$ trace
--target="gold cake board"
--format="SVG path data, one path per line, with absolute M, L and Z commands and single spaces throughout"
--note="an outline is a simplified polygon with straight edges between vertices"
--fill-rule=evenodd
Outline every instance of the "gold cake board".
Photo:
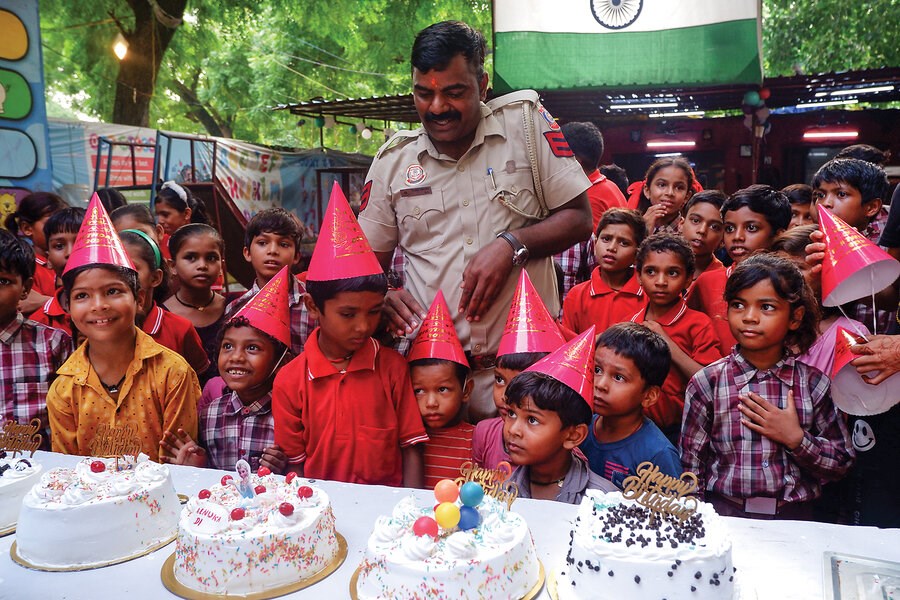
M 539 559 L 539 576 L 535 586 L 520 600 L 532 600 L 538 596 L 544 584 L 545 578 L 545 571 L 542 563 Z M 358 579 L 361 567 L 357 567 L 352 576 L 350 582 L 350 595 L 352 600 L 359 600 L 357 589 Z
M 226 598 L 230 599 L 255 600 L 266 600 L 288 594 L 303 589 L 321 581 L 330 575 L 342 565 L 348 553 L 347 541 L 340 533 L 335 532 L 338 545 L 338 550 L 333 561 L 321 570 L 310 577 L 272 589 L 244 594 L 216 593 L 202 592 L 185 586 L 176 579 L 174 571 L 175 553 L 169 556 L 164 563 L 161 570 L 161 577 L 164 587 L 174 594 L 188 600 L 222 600 Z
M 13 561 L 24 567 L 34 570 L 49 572 L 67 572 L 82 571 L 96 569 L 114 565 L 130 561 L 147 555 L 171 543 L 177 537 L 177 532 L 171 536 L 156 544 L 133 555 L 99 563 L 91 563 L 93 564 L 65 567 L 55 567 L 39 565 L 34 565 L 23 558 L 18 554 L 17 543 L 13 542 L 10 551 L 10 555 Z
M 14 533 L 16 530 L 16 523 L 14 523 L 6 528 L 0 529 L 0 537 L 4 537 L 7 535 Z

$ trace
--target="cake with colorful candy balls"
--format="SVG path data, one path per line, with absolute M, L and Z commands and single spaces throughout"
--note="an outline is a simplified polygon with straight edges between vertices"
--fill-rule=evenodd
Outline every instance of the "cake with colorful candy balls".
M 397 598 L 414 599 L 523 598 L 541 582 L 541 567 L 537 558 L 531 534 L 523 518 L 510 510 L 507 503 L 485 494 L 481 484 L 470 481 L 460 487 L 453 480 L 442 480 L 435 488 L 436 507 L 419 507 L 413 497 L 405 497 L 395 507 L 391 515 L 378 517 L 356 577 L 356 593 L 359 600 Z
M 11 456 L 9 452 L 0 450 L 0 532 L 10 528 L 16 524 L 23 498 L 38 481 L 43 467 L 33 457 Z
M 203 593 L 246 595 L 275 590 L 313 577 L 332 565 L 338 557 L 339 547 L 330 500 L 324 491 L 292 473 L 285 478 L 273 474 L 265 467 L 260 467 L 254 476 L 239 463 L 237 476 L 225 475 L 220 481 L 190 498 L 181 513 L 174 562 L 174 578 L 184 586 Z
M 167 467 L 149 460 L 146 455 L 140 454 L 136 459 L 131 456 L 112 458 L 84 458 L 73 468 L 54 468 L 42 474 L 39 481 L 24 497 L 17 527 L 16 541 L 18 557 L 29 566 L 48 569 L 78 569 L 105 565 L 141 555 L 170 542 L 176 533 L 180 504 Z

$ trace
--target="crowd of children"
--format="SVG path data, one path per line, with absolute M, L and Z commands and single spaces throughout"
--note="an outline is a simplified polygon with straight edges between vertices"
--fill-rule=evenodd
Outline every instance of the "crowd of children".
M 130 203 L 108 212 L 97 196 L 84 211 L 43 192 L 26 197 L 0 234 L 0 383 L 3 419 L 25 422 L 40 418 L 48 449 L 88 455 L 99 424 L 133 425 L 141 437 L 141 450 L 155 460 L 228 470 L 243 460 L 246 468 L 358 483 L 421 487 L 455 476 L 467 460 L 490 470 L 509 462 L 520 496 L 576 503 L 587 489 L 616 490 L 646 460 L 674 478 L 689 470 L 697 475 L 700 495 L 724 514 L 760 518 L 816 519 L 898 526 L 898 510 L 886 510 L 884 489 L 866 495 L 876 478 L 854 460 L 853 418 L 836 409 L 829 390 L 838 326 L 862 336 L 883 332 L 897 310 L 894 286 L 843 307 L 823 307 L 817 210 L 823 207 L 875 242 L 889 185 L 881 166 L 847 156 L 826 163 L 810 182 L 779 189 L 755 184 L 727 196 L 718 190 L 700 190 L 689 162 L 678 157 L 656 160 L 632 198 L 597 213 L 595 234 L 586 246 L 597 265 L 565 294 L 561 316 L 549 314 L 525 270 L 521 272 L 494 367 L 494 417 L 470 424 L 466 407 L 474 387 L 469 358 L 458 340 L 444 297 L 439 291 L 405 357 L 378 341 L 388 281 L 339 188 L 333 191 L 307 272 L 296 274 L 303 228 L 291 214 L 279 208 L 258 212 L 247 225 L 242 253 L 256 274 L 252 289 L 230 303 L 216 290 L 223 272 L 224 238 L 206 222 L 202 204 L 178 183 L 164 183 L 150 210 Z M 818 508 L 822 497 L 837 508 L 830 512 Z M 848 475 L 853 485 L 828 485 Z

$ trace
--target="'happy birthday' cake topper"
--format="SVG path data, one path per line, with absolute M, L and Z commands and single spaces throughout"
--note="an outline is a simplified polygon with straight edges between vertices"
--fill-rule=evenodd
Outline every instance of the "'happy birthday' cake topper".
M 684 472 L 680 478 L 674 478 L 660 471 L 660 468 L 649 461 L 645 461 L 638 466 L 635 475 L 624 478 L 622 498 L 634 500 L 651 511 L 651 515 L 658 516 L 662 514 L 667 514 L 684 521 L 696 512 L 698 504 L 696 497 L 688 495 L 697 491 L 697 476 L 691 472 Z
M 485 494 L 507 504 L 508 511 L 518 496 L 518 487 L 515 483 L 506 481 L 512 473 L 512 467 L 506 460 L 499 463 L 497 469 L 492 470 L 476 466 L 472 461 L 466 461 L 460 468 L 460 477 L 456 478 L 455 483 L 460 486 L 467 482 L 475 482 L 481 485 Z
M 90 446 L 91 455 L 102 458 L 116 458 L 116 467 L 119 471 L 119 459 L 123 459 L 127 465 L 129 461 L 126 457 L 137 458 L 141 451 L 141 441 L 134 428 L 130 425 L 124 425 L 120 427 L 114 427 L 102 423 L 98 428 Z
M 0 450 L 4 450 L 10 453 L 12 457 L 29 452 L 31 458 L 40 446 L 42 441 L 42 435 L 38 433 L 41 423 L 40 419 L 34 418 L 27 424 L 20 424 L 14 421 L 6 421 L 3 426 L 3 430 L 0 434 Z

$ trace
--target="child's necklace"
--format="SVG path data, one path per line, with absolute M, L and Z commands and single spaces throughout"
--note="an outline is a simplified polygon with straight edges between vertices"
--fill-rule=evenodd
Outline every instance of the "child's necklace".
M 120 387 L 123 383 L 127 374 L 122 376 L 122 377 L 117 383 L 108 385 L 101 380 L 101 384 L 104 388 L 109 394 L 118 394 Z
M 564 475 L 563 477 L 557 480 L 545 482 L 536 481 L 532 479 L 531 482 L 532 485 L 543 486 L 549 486 L 555 484 L 560 488 L 562 488 L 565 477 Z
M 176 300 L 182 305 L 189 308 L 197 310 L 202 312 L 212 304 L 216 296 L 215 292 L 211 292 L 211 296 L 209 300 L 203 305 L 196 305 L 188 303 L 180 299 L 177 292 L 174 295 Z

